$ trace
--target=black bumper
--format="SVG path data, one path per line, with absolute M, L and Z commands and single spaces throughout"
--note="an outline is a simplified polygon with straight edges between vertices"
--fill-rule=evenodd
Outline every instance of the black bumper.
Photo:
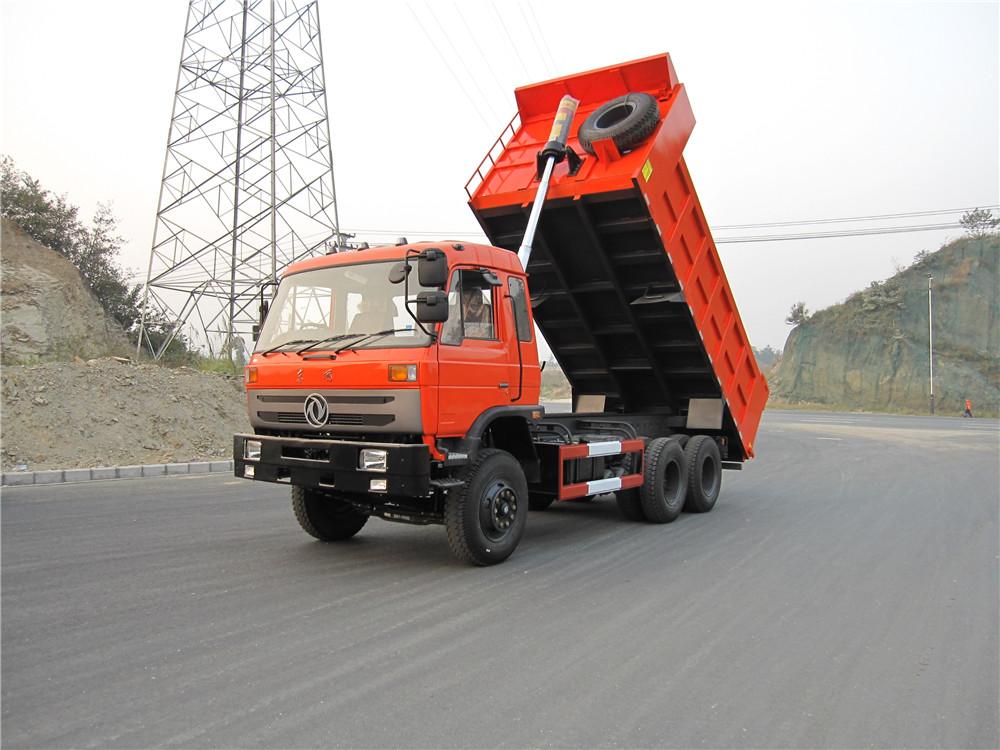
M 422 497 L 430 494 L 430 453 L 426 445 L 289 438 L 237 433 L 234 437 L 234 474 L 238 477 L 348 493 L 413 497 Z M 386 450 L 386 472 L 359 470 L 360 451 L 365 448 Z M 260 441 L 261 447 L 259 460 L 245 459 L 246 440 Z M 386 480 L 385 490 L 372 491 L 371 481 Z M 250 477 L 247 468 L 252 467 Z

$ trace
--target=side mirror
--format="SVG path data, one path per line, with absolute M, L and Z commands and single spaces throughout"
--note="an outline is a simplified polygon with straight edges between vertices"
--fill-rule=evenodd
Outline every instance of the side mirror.
M 259 323 L 257 324 L 253 324 L 252 329 L 252 339 L 255 343 L 259 339 L 261 327 Z
M 421 323 L 437 323 L 446 321 L 449 315 L 448 296 L 444 291 L 419 292 L 416 298 L 416 318 Z
M 447 257 L 441 250 L 434 248 L 429 248 L 421 254 L 418 264 L 418 281 L 421 286 L 442 289 L 447 284 L 448 268 Z

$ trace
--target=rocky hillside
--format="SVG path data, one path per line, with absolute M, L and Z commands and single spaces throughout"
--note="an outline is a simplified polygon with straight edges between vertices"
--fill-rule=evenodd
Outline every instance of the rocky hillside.
M 0 229 L 0 265 L 2 269 L 2 326 L 0 332 L 0 355 L 4 364 L 13 364 L 44 361 L 127 355 L 131 348 L 122 329 L 107 316 L 99 303 L 84 283 L 75 266 L 62 256 L 38 243 L 5 218 Z
M 826 404 L 873 410 L 926 412 L 929 403 L 927 301 L 927 274 L 934 276 L 934 351 L 935 393 L 939 414 L 960 414 L 965 397 L 972 399 L 977 415 L 997 415 L 1000 407 L 1000 239 L 962 239 L 924 257 L 885 282 L 877 282 L 838 305 L 820 311 L 790 332 L 780 363 L 770 380 L 773 401 Z

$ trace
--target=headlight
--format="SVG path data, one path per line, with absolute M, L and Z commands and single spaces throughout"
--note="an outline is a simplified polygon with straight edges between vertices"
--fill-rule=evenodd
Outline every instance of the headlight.
M 261 441 L 257 440 L 245 440 L 244 445 L 244 460 L 259 460 L 261 456 Z
M 359 468 L 366 471 L 382 472 L 386 472 L 387 456 L 386 450 L 378 449 L 364 449 L 360 450 Z

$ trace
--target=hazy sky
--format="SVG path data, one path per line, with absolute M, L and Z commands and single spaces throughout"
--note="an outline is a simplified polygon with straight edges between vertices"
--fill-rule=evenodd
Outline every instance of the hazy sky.
M 999 204 L 1000 28 L 997 2 L 893 3 L 531 2 L 320 2 L 340 216 L 344 228 L 376 242 L 391 234 L 480 237 L 462 186 L 515 110 L 512 91 L 516 85 L 669 51 L 699 120 L 685 154 L 710 224 L 717 226 L 937 210 Z M 123 261 L 129 269 L 146 269 L 187 2 L 132 0 L 2 0 L 2 76 L 0 149 L 50 189 L 65 194 L 89 216 L 98 201 L 111 202 L 128 242 Z M 723 260 L 753 344 L 781 347 L 788 330 L 782 320 L 797 299 L 815 309 L 835 302 L 962 232 L 954 230 L 866 237 L 719 245 Z M 716 231 L 717 237 L 843 227 L 843 225 Z M 940 217 L 916 217 L 895 224 L 937 223 Z M 871 220 L 845 226 L 860 228 L 893 224 Z

